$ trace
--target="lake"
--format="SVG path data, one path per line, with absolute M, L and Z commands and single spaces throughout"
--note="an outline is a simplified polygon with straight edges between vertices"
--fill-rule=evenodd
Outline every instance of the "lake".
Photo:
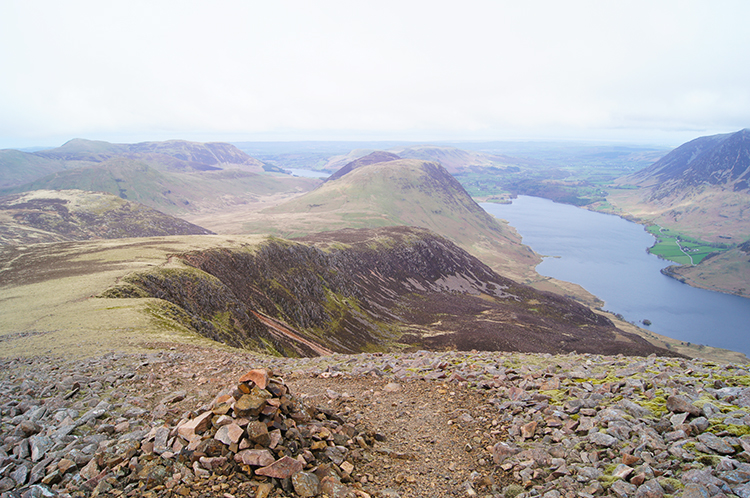
M 319 171 L 302 169 L 292 168 L 287 169 L 292 175 L 301 177 L 316 178 L 326 178 L 330 176 L 330 173 L 323 172 Z
M 542 275 L 579 284 L 605 302 L 604 310 L 623 315 L 627 321 L 640 324 L 645 318 L 653 323 L 645 329 L 682 341 L 735 350 L 750 356 L 750 299 L 695 288 L 659 273 L 661 269 L 672 264 L 646 252 L 656 241 L 642 226 L 615 216 L 598 213 L 536 197 L 520 196 L 510 204 L 482 203 L 482 207 L 493 216 L 507 220 L 521 234 L 524 243 L 545 257 L 536 270 Z

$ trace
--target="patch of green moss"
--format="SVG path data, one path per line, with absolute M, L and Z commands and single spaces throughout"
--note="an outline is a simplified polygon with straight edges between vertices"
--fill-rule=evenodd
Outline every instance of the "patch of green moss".
M 680 480 L 670 477 L 662 477 L 658 479 L 659 483 L 667 493 L 673 494 L 675 492 L 684 489 L 684 485 Z
M 723 432 L 726 432 L 736 437 L 746 436 L 750 434 L 750 426 L 718 423 L 719 424 L 711 425 L 706 431 L 716 434 Z
M 569 397 L 566 390 L 558 389 L 552 390 L 540 390 L 539 393 L 550 398 L 549 401 L 551 404 L 558 405 L 562 405 Z
M 622 479 L 618 477 L 606 474 L 599 477 L 598 480 L 604 489 L 607 490 L 617 481 Z
M 523 487 L 517 484 L 510 484 L 504 488 L 503 494 L 504 498 L 514 498 L 525 491 Z
M 720 375 L 714 374 L 714 379 L 721 381 L 730 387 L 750 387 L 750 375 Z
M 666 399 L 661 396 L 656 396 L 651 399 L 642 398 L 633 400 L 638 404 L 643 407 L 649 409 L 653 413 L 655 417 L 660 417 L 667 413 L 666 404 Z

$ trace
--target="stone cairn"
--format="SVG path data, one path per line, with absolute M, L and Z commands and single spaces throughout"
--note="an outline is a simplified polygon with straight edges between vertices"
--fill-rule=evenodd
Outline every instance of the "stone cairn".
M 5 459 L 3 471 L 16 468 L 0 481 L 0 497 L 68 496 L 72 497 L 117 496 L 221 496 L 227 498 L 238 496 L 267 497 L 278 493 L 302 497 L 326 496 L 339 498 L 356 496 L 355 490 L 343 483 L 349 482 L 358 448 L 373 442 L 333 413 L 305 405 L 299 398 L 292 395 L 282 379 L 274 376 L 269 369 L 253 369 L 240 377 L 237 386 L 219 395 L 210 403 L 183 419 L 174 427 L 160 426 L 123 438 L 87 459 L 79 459 L 75 451 L 60 457 L 60 451 L 52 458 L 50 450 L 74 439 L 73 431 L 105 414 L 110 406 L 97 406 L 75 421 L 61 425 L 50 434 L 32 417 L 24 417 L 11 438 L 28 444 L 15 444 L 16 452 Z

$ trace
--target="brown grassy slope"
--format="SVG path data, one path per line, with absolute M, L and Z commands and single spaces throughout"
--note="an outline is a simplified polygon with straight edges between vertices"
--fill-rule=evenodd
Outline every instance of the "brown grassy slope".
M 167 326 L 155 299 L 103 299 L 95 297 L 130 273 L 155 268 L 172 268 L 180 262 L 170 260 L 170 255 L 179 252 L 216 247 L 234 247 L 244 243 L 254 243 L 260 238 L 196 235 L 134 239 L 100 240 L 0 247 L 0 356 L 46 355 L 84 357 L 107 352 L 143 350 L 147 342 L 160 340 L 217 345 L 184 328 L 175 327 L 173 322 Z
M 695 189 L 678 192 L 666 197 L 654 199 L 651 187 L 642 187 L 635 189 L 611 189 L 607 199 L 617 214 L 628 216 L 646 224 L 657 224 L 699 239 L 714 242 L 738 244 L 750 238 L 750 195 L 745 191 L 736 191 L 716 186 L 704 185 Z
M 0 249 L 0 356 L 40 356 L 87 357 L 113 351 L 144 351 L 157 342 L 200 344 L 210 348 L 224 347 L 199 335 L 174 320 L 176 308 L 165 306 L 163 301 L 151 298 L 135 298 L 121 299 L 96 297 L 134 272 L 180 272 L 186 269 L 185 265 L 172 255 L 201 251 L 245 251 L 263 242 L 264 238 L 243 236 L 177 236 L 140 239 L 104 240 L 33 245 L 28 247 L 7 246 Z M 427 340 L 439 341 L 459 337 L 447 335 L 454 320 L 463 317 L 470 331 L 472 322 L 483 328 L 485 335 L 497 327 L 496 323 L 502 321 L 522 328 L 524 321 L 485 312 L 493 306 L 491 302 L 479 299 L 473 303 L 477 317 L 463 313 L 442 322 L 433 320 L 414 327 L 425 332 L 434 331 L 424 336 Z M 547 314 L 539 314 L 540 306 L 525 298 L 519 312 L 546 322 Z M 697 354 L 707 358 L 717 358 L 709 347 Z M 466 295 L 461 302 L 470 303 L 472 296 Z M 438 312 L 454 311 L 442 305 Z M 422 306 L 429 306 L 433 301 L 424 299 Z

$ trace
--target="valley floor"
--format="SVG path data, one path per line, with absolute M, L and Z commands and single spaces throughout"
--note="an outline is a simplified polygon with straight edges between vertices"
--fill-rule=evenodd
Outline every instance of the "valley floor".
M 408 354 L 367 354 L 287 359 L 175 344 L 152 344 L 152 352 L 136 354 L 111 353 L 77 361 L 48 357 L 0 359 L 0 437 L 0 490 L 10 496 L 12 491 L 54 492 L 64 496 L 267 496 L 311 496 L 287 481 L 254 476 L 237 464 L 205 471 L 211 460 L 170 451 L 154 454 L 150 436 L 160 427 L 173 428 L 181 418 L 197 416 L 219 394 L 236 385 L 237 378 L 252 368 L 267 367 L 283 377 L 293 393 L 362 436 L 335 443 L 344 456 L 339 463 L 321 463 L 322 451 L 306 473 L 327 464 L 343 481 L 335 496 L 382 497 L 497 496 L 542 496 L 546 498 L 589 496 L 748 496 L 750 489 L 750 374 L 743 365 L 660 358 L 468 352 L 419 352 Z M 70 435 L 60 436 L 67 423 L 77 427 Z M 202 440 L 211 442 L 216 429 L 208 429 Z

